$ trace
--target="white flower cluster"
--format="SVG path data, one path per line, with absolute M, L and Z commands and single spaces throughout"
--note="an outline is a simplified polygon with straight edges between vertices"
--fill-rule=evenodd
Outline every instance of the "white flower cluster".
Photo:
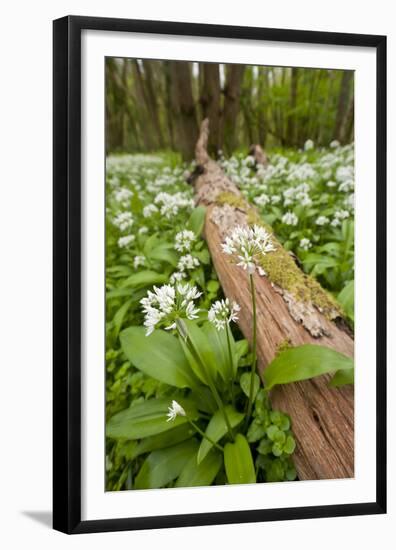
M 306 238 L 302 238 L 304 239 L 301 239 L 299 244 L 300 248 L 306 251 L 312 247 L 312 243 L 311 243 L 310 239 Z
M 197 267 L 199 267 L 200 263 L 198 259 L 190 254 L 186 254 L 186 255 L 181 256 L 178 263 L 177 268 L 180 272 L 189 271 L 194 269 Z
M 117 227 L 122 231 L 130 230 L 134 222 L 134 218 L 130 212 L 119 212 L 115 217 L 113 220 L 113 224 Z
M 192 244 L 196 240 L 196 236 L 194 232 L 190 230 L 183 230 L 175 235 L 175 249 L 180 252 L 188 252 L 191 250 Z
M 266 194 L 264 193 L 254 198 L 254 202 L 260 206 L 264 206 L 268 204 L 271 200 L 271 198 Z
M 147 296 L 141 300 L 145 316 L 144 325 L 146 328 L 146 336 L 150 335 L 158 324 L 164 324 L 167 331 L 176 327 L 176 320 L 179 318 L 196 319 L 199 309 L 195 307 L 194 301 L 202 295 L 195 286 L 178 283 L 176 286 L 166 285 L 159 287 L 154 286 L 154 292 L 148 291 Z
M 143 208 L 143 217 L 148 218 L 159 211 L 158 207 L 154 204 L 150 203 L 152 204 L 149 204 Z
M 308 193 L 311 187 L 305 182 L 294 187 L 290 187 L 283 191 L 284 202 L 284 206 L 288 206 L 294 203 L 302 204 L 300 205 L 304 206 L 309 206 L 313 203 Z
M 186 413 L 184 409 L 177 401 L 173 400 L 172 399 L 172 403 L 170 407 L 168 407 L 168 411 L 167 415 L 168 419 L 167 422 L 175 420 L 177 416 L 186 416 Z
M 135 241 L 135 235 L 125 235 L 127 236 L 123 236 L 118 239 L 118 245 L 120 248 L 124 248 L 126 247 L 130 244 Z
M 337 227 L 341 225 L 342 220 L 343 220 L 349 217 L 350 213 L 346 210 L 339 210 L 334 213 L 334 218 L 331 223 L 330 225 L 334 227 Z
M 228 298 L 224 300 L 219 300 L 215 302 L 211 307 L 208 313 L 208 320 L 213 323 L 217 330 L 223 330 L 231 321 L 236 322 L 238 319 L 238 312 L 240 311 L 240 307 L 235 301 L 231 304 Z
M 179 192 L 172 194 L 166 192 L 162 192 L 157 195 L 154 202 L 160 206 L 160 213 L 168 219 L 170 219 L 178 214 L 179 210 L 184 208 L 191 209 L 194 207 L 194 200 L 185 195 L 187 193 Z
M 139 268 L 140 267 L 145 265 L 146 261 L 145 257 L 140 255 L 138 255 L 134 257 L 133 265 L 135 270 Z
M 316 220 L 316 225 L 321 226 L 323 226 L 329 223 L 329 219 L 325 216 L 319 216 Z
M 295 213 L 288 211 L 290 212 L 286 212 L 282 217 L 282 223 L 289 225 L 296 226 L 298 222 L 298 217 Z
M 117 202 L 122 206 L 125 208 L 129 206 L 130 201 L 133 195 L 132 191 L 124 187 L 120 187 L 114 191 L 114 197 Z
M 225 241 L 222 245 L 223 252 L 228 255 L 236 256 L 237 260 L 237 265 L 241 267 L 251 275 L 257 270 L 260 275 L 266 275 L 259 263 L 260 257 L 275 250 L 270 234 L 262 227 L 255 225 L 253 227 L 241 226 L 237 226 L 230 235 L 226 237 Z
M 314 148 L 314 144 L 313 140 L 309 139 L 305 141 L 304 148 L 305 151 L 312 150 Z

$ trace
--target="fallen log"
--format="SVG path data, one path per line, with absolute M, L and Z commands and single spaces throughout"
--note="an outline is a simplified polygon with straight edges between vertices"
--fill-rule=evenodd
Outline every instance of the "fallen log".
M 283 345 L 319 344 L 330 347 L 352 357 L 354 352 L 353 337 L 335 300 L 312 278 L 301 271 L 292 257 L 274 237 L 276 251 L 262 258 L 266 276 L 255 275 L 258 326 L 257 333 L 258 367 L 261 373 Z M 290 416 L 297 445 L 294 460 L 300 480 L 316 479 L 347 478 L 354 476 L 354 402 L 353 385 L 335 389 L 328 386 L 330 376 L 321 376 L 310 380 L 276 387 L 271 393 L 271 401 L 274 408 L 287 412 Z M 235 226 L 256 223 L 262 223 L 255 208 L 248 204 L 238 189 L 224 173 L 219 165 L 210 158 L 207 152 L 208 124 L 206 119 L 202 124 L 196 147 L 196 161 L 199 167 L 195 183 L 196 202 L 207 206 L 204 234 L 211 254 L 214 266 L 226 296 L 240 304 L 239 325 L 246 338 L 252 340 L 252 306 L 247 273 L 230 262 L 228 257 L 222 253 L 220 244 Z

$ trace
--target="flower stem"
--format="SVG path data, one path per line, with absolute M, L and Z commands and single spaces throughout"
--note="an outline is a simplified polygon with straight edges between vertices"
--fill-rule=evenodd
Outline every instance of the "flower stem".
M 230 383 L 231 397 L 233 406 L 235 406 L 234 394 L 233 381 L 234 376 L 233 361 L 233 357 L 231 348 L 231 344 L 229 330 L 230 330 L 228 322 L 226 325 L 226 332 L 228 351 L 229 355 L 230 375 Z
M 234 437 L 232 429 L 227 415 L 225 409 L 224 405 L 209 371 L 207 371 L 205 365 L 200 356 L 193 343 L 189 337 L 184 324 L 180 318 L 176 322 L 178 327 L 179 335 L 187 345 L 195 361 L 200 365 L 203 372 L 207 381 L 207 383 L 216 401 L 217 405 L 221 411 L 223 415 L 226 425 L 232 441 L 234 441 Z
M 198 427 L 198 425 L 187 416 L 187 420 L 200 435 L 208 441 L 215 447 L 222 452 L 224 451 L 224 448 L 213 440 L 204 432 Z
M 256 303 L 255 288 L 253 276 L 252 274 L 249 275 L 250 283 L 250 287 L 252 300 L 253 314 L 253 327 L 252 350 L 252 355 L 251 376 L 249 393 L 249 397 L 246 421 L 248 423 L 251 415 L 253 403 L 254 379 L 255 369 L 256 371 L 257 351 L 257 324 Z

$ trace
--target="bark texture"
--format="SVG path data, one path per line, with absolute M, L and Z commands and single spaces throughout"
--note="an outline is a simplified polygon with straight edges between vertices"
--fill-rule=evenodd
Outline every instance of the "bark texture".
M 354 399 L 352 386 L 335 389 L 328 386 L 330 376 L 322 376 L 311 380 L 276 387 L 271 394 L 271 400 L 274 407 L 288 413 L 291 417 L 297 445 L 293 460 L 301 480 L 315 479 L 346 478 L 354 476 Z M 258 322 L 257 344 L 258 348 L 258 367 L 261 373 L 286 341 L 293 346 L 307 343 L 324 345 L 350 356 L 354 354 L 354 342 L 335 304 L 325 302 L 326 292 L 322 290 L 319 284 L 301 272 L 275 238 L 275 243 L 287 270 L 292 262 L 296 274 L 306 283 L 307 292 L 302 300 L 288 289 L 276 284 L 267 277 L 255 276 Z M 195 182 L 196 202 L 207 206 L 205 235 L 215 268 L 226 296 L 241 305 L 239 325 L 246 338 L 252 340 L 252 308 L 247 275 L 242 269 L 230 263 L 229 258 L 221 252 L 221 245 L 226 235 L 237 225 L 244 225 L 258 218 L 256 210 L 245 201 L 239 191 L 207 153 L 208 120 L 202 122 L 199 138 L 196 147 L 196 159 L 201 171 Z M 306 298 L 314 295 L 319 302 Z

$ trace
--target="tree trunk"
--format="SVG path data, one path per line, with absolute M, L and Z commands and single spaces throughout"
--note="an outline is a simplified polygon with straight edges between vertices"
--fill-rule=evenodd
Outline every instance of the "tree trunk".
M 298 78 L 298 68 L 294 67 L 291 70 L 291 83 L 290 92 L 289 113 L 287 123 L 287 145 L 291 146 L 295 145 L 295 134 L 296 112 L 295 112 L 297 104 Z
M 147 92 L 146 96 L 148 109 L 152 122 L 154 128 L 157 135 L 158 143 L 159 147 L 162 148 L 164 147 L 164 140 L 160 120 L 157 98 L 157 94 L 155 91 L 155 85 L 152 67 L 152 61 L 148 60 L 142 60 L 143 67 L 144 71 L 144 81 Z
M 191 160 L 194 156 L 194 151 L 198 133 L 198 129 L 195 106 L 192 90 L 190 67 L 188 62 L 180 61 L 171 61 L 170 64 L 172 103 L 172 109 L 177 121 L 177 141 L 178 147 L 182 154 L 184 160 Z
M 299 478 L 303 480 L 354 477 L 354 417 L 353 386 L 347 386 L 337 389 L 328 387 L 329 376 L 322 376 L 311 380 L 279 386 L 271 392 L 271 400 L 274 407 L 288 413 L 292 420 L 292 427 L 297 444 L 294 459 Z M 296 281 L 300 279 L 306 286 L 301 291 L 307 291 L 303 302 L 276 279 L 270 280 L 271 274 L 268 269 L 268 276 L 261 277 L 255 274 L 256 295 L 258 318 L 257 346 L 258 352 L 258 368 L 261 373 L 276 354 L 280 346 L 287 342 L 292 346 L 307 343 L 327 346 L 353 357 L 354 344 L 336 305 L 318 283 L 300 271 L 292 258 L 274 237 L 274 243 L 278 257 L 281 276 L 287 274 Z M 243 199 L 239 191 L 207 153 L 208 123 L 204 120 L 196 149 L 196 159 L 201 171 L 195 183 L 197 204 L 206 204 L 207 212 L 204 232 L 216 271 L 226 296 L 240 304 L 239 325 L 246 338 L 252 341 L 252 309 L 248 278 L 243 270 L 229 261 L 228 257 L 221 252 L 221 245 L 226 235 L 237 225 L 245 225 L 255 219 L 259 221 L 256 210 Z M 315 302 L 307 296 L 315 297 Z
M 350 91 L 350 83 L 353 78 L 353 71 L 344 71 L 341 80 L 337 111 L 335 126 L 334 131 L 334 139 L 342 142 L 343 137 L 342 132 L 344 121 L 348 107 L 348 103 Z
M 237 146 L 237 134 L 236 129 L 237 121 L 240 105 L 240 96 L 242 81 L 245 69 L 245 65 L 239 65 L 235 64 L 227 67 L 227 77 L 224 92 L 224 100 L 223 119 L 222 132 L 224 143 L 224 148 L 227 154 L 231 155 Z
M 220 84 L 219 65 L 216 63 L 201 63 L 199 67 L 200 69 L 200 79 L 202 71 L 202 85 L 200 102 L 201 102 L 203 118 L 208 118 L 210 123 L 211 130 L 208 143 L 208 150 L 211 155 L 217 156 L 220 146 L 220 124 L 221 108 L 220 103 L 221 95 Z

